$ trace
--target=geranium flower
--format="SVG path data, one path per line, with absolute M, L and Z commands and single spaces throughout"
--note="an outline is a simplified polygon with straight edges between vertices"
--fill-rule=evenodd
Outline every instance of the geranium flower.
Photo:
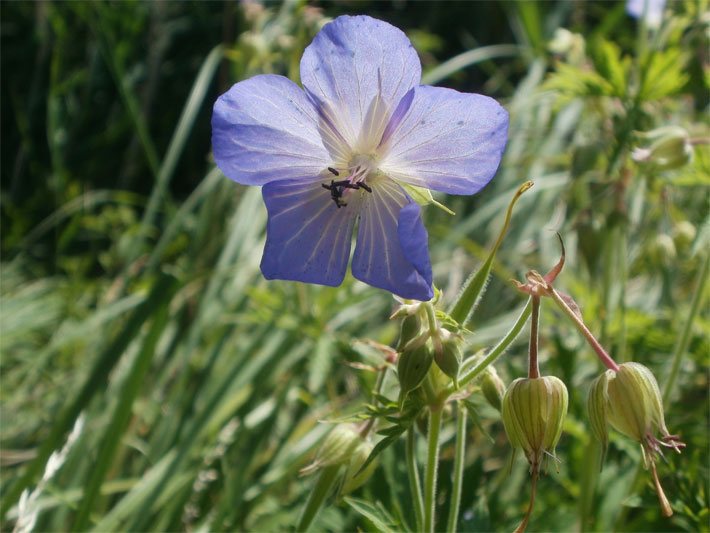
M 422 222 L 420 208 L 407 192 L 407 185 L 456 194 L 474 194 L 487 184 L 497 170 L 506 141 L 508 115 L 495 100 L 481 95 L 460 93 L 451 89 L 420 86 L 421 66 L 415 50 L 402 31 L 384 22 L 365 16 L 342 16 L 325 25 L 305 51 L 300 65 L 303 88 L 281 75 L 259 75 L 238 83 L 216 101 L 212 120 L 214 157 L 224 175 L 244 185 L 260 185 L 268 213 L 267 236 L 261 267 L 264 277 L 338 286 L 344 278 L 351 249 L 352 233 L 359 218 L 357 241 L 351 269 L 355 278 L 405 298 L 428 300 L 433 296 L 427 233 Z

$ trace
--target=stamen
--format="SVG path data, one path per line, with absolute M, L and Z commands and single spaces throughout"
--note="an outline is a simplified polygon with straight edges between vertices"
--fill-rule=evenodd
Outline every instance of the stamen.
M 331 167 L 327 167 L 327 170 L 333 174 L 333 175 L 338 176 L 339 176 L 339 173 L 335 168 Z

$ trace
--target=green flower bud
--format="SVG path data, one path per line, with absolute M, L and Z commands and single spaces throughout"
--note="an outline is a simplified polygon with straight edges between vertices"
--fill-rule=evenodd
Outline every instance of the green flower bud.
M 568 62 L 572 64 L 578 64 L 584 59 L 585 45 L 584 37 L 581 34 L 573 33 L 566 29 L 562 28 L 557 28 L 554 33 L 552 40 L 548 42 L 548 50 L 554 54 L 568 58 Z
M 635 161 L 652 165 L 661 170 L 669 170 L 679 168 L 692 161 L 693 152 L 688 133 L 685 129 L 677 126 L 666 126 L 638 135 L 651 143 L 643 148 L 636 148 L 632 153 L 632 157 Z
M 417 313 L 405 317 L 401 323 L 400 334 L 396 349 L 398 352 L 402 352 L 407 344 L 418 335 L 419 335 L 421 327 L 421 321 Z
M 595 380 L 590 391 L 588 405 L 592 426 L 596 436 L 606 445 L 607 435 L 606 423 L 610 424 L 617 430 L 641 444 L 643 453 L 645 467 L 651 469 L 655 487 L 663 513 L 667 516 L 672 515 L 673 511 L 663 491 L 656 471 L 654 455 L 660 452 L 662 446 L 670 447 L 679 452 L 685 446 L 677 436 L 669 434 L 665 423 L 661 392 L 655 378 L 649 369 L 638 363 L 631 362 L 619 365 L 618 370 L 608 370 Z M 661 438 L 656 438 L 655 431 L 660 432 Z
M 554 451 L 560 437 L 568 406 L 568 394 L 564 383 L 553 375 L 537 378 L 518 378 L 510 384 L 503 399 L 502 416 L 506 433 L 513 448 L 522 448 L 533 472 L 537 472 L 543 459 L 548 455 L 554 457 Z
M 413 350 L 406 351 L 399 356 L 397 370 L 398 377 L 400 385 L 400 400 L 403 401 L 408 393 L 420 386 L 428 372 L 433 360 L 433 354 L 430 348 L 425 344 Z
M 300 472 L 303 476 L 309 474 L 323 467 L 347 464 L 350 460 L 353 451 L 362 440 L 362 439 L 355 425 L 349 424 L 339 424 L 334 427 L 332 431 L 328 434 L 317 452 L 315 460 L 309 465 L 303 468 Z
M 648 250 L 650 258 L 658 265 L 669 266 L 673 263 L 677 256 L 675 244 L 672 238 L 668 234 L 660 233 L 650 242 Z
M 485 371 L 481 380 L 481 388 L 484 395 L 489 404 L 500 412 L 502 408 L 502 401 L 505 394 L 505 385 L 504 383 L 493 366 L 488 366 Z
M 605 455 L 608 444 L 608 392 L 607 394 L 608 379 L 607 372 L 606 372 L 593 381 L 588 396 L 587 407 L 593 433 L 603 446 L 603 455 Z
M 676 248 L 684 249 L 690 245 L 695 240 L 697 233 L 696 227 L 688 221 L 680 221 L 673 227 L 673 238 Z
M 362 440 L 356 447 L 352 453 L 351 458 L 344 476 L 342 485 L 340 491 L 340 495 L 344 496 L 352 492 L 364 484 L 373 474 L 377 466 L 377 459 L 372 461 L 361 471 L 362 467 L 375 446 L 370 441 Z
M 435 348 L 434 358 L 438 367 L 445 374 L 456 381 L 458 377 L 459 370 L 463 357 L 461 347 L 461 339 L 446 330 L 442 330 L 441 344 L 440 349 Z
M 655 378 L 649 369 L 638 363 L 631 362 L 620 365 L 617 372 L 607 371 L 608 386 L 608 422 L 618 431 L 643 444 L 647 451 L 658 451 L 658 445 L 664 444 L 653 436 L 656 430 L 660 431 L 663 440 L 673 442 L 674 438 L 669 433 L 665 423 L 661 392 Z

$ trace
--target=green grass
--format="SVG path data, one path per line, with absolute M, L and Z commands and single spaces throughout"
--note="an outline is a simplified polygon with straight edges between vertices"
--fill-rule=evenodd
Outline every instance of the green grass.
M 688 129 L 691 139 L 707 142 L 707 86 L 700 57 L 707 46 L 702 2 L 675 2 L 661 33 L 640 44 L 636 24 L 607 2 L 478 4 L 456 3 L 443 10 L 430 3 L 382 3 L 326 4 L 322 13 L 303 3 L 270 4 L 265 10 L 228 3 L 94 3 L 2 4 L 2 274 L 0 285 L 2 528 L 11 531 L 19 515 L 36 517 L 34 530 L 159 531 L 190 530 L 280 531 L 294 527 L 316 479 L 300 476 L 334 419 L 360 411 L 368 401 L 384 356 L 371 343 L 394 344 L 399 325 L 387 319 L 395 304 L 390 295 L 348 278 L 339 289 L 263 280 L 259 270 L 266 217 L 259 189 L 236 185 L 220 174 L 211 160 L 209 117 L 213 100 L 233 82 L 264 71 L 297 77 L 299 56 L 324 19 L 344 12 L 372 14 L 394 22 L 414 37 L 430 82 L 499 97 L 511 114 L 510 139 L 498 177 L 477 197 L 436 197 L 458 213 L 453 217 L 429 206 L 425 211 L 436 285 L 444 291 L 442 307 L 449 308 L 466 278 L 487 259 L 514 191 L 529 178 L 536 184 L 518 201 L 507 236 L 493 262 L 486 292 L 470 322 L 467 355 L 493 346 L 510 330 L 526 300 L 507 280 L 552 267 L 559 253 L 555 230 L 563 236 L 569 259 L 557 285 L 580 303 L 585 320 L 614 357 L 648 365 L 668 391 L 666 421 L 689 445 L 681 456 L 668 454 L 658 468 L 676 515 L 663 519 L 647 475 L 638 476 L 639 446 L 614 433 L 603 470 L 591 459 L 599 454 L 584 411 L 587 388 L 601 368 L 577 331 L 546 301 L 541 316 L 541 367 L 568 383 L 570 411 L 558 452 L 562 464 L 541 479 L 531 530 L 708 531 L 707 410 L 707 288 L 709 156 L 705 145 L 695 144 L 693 161 L 676 169 L 656 170 L 634 164 L 629 153 L 640 141 L 634 133 L 673 123 Z M 529 477 L 520 461 L 508 468 L 509 450 L 498 414 L 476 392 L 469 398 L 477 416 L 469 421 L 458 528 L 462 530 L 513 530 L 526 508 Z M 381 454 L 373 479 L 346 501 L 330 502 L 316 520 L 316 530 L 369 530 L 414 528 L 403 437 Z M 449 509 L 455 438 L 454 414 L 447 409 L 443 419 L 438 517 L 442 528 Z M 581 63 L 546 51 L 558 25 L 580 33 L 586 46 Z M 495 365 L 507 383 L 526 369 L 523 337 Z M 60 452 L 78 418 L 82 423 L 58 470 L 42 481 L 50 455 Z M 382 393 L 397 398 L 396 375 L 388 371 Z M 419 465 L 425 460 L 425 437 L 417 429 Z M 33 495 L 24 510 L 17 507 L 22 491 Z M 638 86 L 655 87 L 638 97 Z

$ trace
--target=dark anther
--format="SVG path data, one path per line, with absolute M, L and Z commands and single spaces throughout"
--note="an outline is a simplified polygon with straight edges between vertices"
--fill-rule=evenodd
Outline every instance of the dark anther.
M 335 203 L 338 208 L 348 205 L 342 201 L 343 187 L 342 182 L 336 182 L 332 179 L 330 185 L 326 184 L 322 184 L 322 187 L 330 191 L 331 194 L 331 198 Z
M 352 189 L 356 190 L 363 189 L 372 194 L 372 188 L 363 182 L 352 183 L 348 180 L 343 180 L 339 181 L 331 180 L 330 184 L 321 184 L 323 188 L 329 190 L 331 198 L 335 203 L 338 208 L 348 205 L 341 200 L 345 189 Z
M 327 170 L 333 174 L 333 175 L 338 176 L 339 176 L 339 172 L 334 168 L 330 167 L 327 167 Z

